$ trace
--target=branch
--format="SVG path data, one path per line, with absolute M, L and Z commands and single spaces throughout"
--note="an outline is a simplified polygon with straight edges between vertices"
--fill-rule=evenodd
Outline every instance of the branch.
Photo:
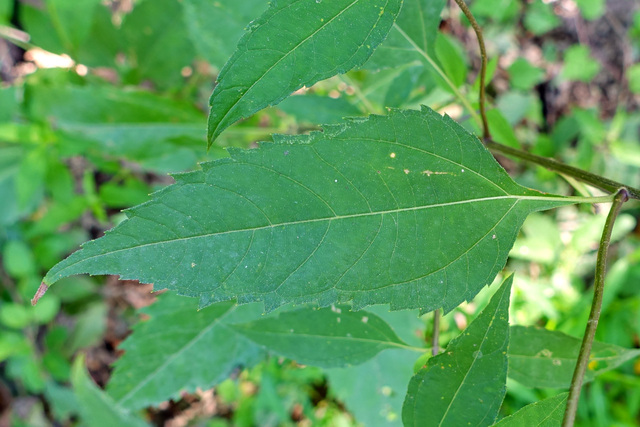
M 475 32 L 477 37 L 481 55 L 480 85 L 479 90 L 479 108 L 482 121 L 483 131 L 483 138 L 486 139 L 491 137 L 486 113 L 485 104 L 486 99 L 485 94 L 486 79 L 487 59 L 486 49 L 483 36 L 482 30 L 469 9 L 464 0 L 454 0 L 458 5 L 466 16 Z
M 507 146 L 496 142 L 490 139 L 485 140 L 486 147 L 495 152 L 512 156 L 539 165 L 556 172 L 570 176 L 595 187 L 613 194 L 622 188 L 626 189 L 630 198 L 640 200 L 640 189 L 635 188 L 603 177 L 572 166 L 567 165 L 554 159 L 540 156 Z
M 562 426 L 565 427 L 572 427 L 574 424 L 580 395 L 585 373 L 589 362 L 589 358 L 601 312 L 604 289 L 604 284 L 606 269 L 606 262 L 613 226 L 623 204 L 630 198 L 627 189 L 621 188 L 615 195 L 611 209 L 606 220 L 597 256 L 594 289 L 594 296 L 590 313 L 571 384 L 567 405 Z

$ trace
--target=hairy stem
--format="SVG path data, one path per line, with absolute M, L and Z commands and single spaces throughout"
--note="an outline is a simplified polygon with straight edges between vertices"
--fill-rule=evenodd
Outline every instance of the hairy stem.
M 610 244 L 611 235 L 614 224 L 624 202 L 630 198 L 627 189 L 621 188 L 615 195 L 611 209 L 606 220 L 597 256 L 594 287 L 594 295 L 590 313 L 571 384 L 567 405 L 565 412 L 562 427 L 571 427 L 574 425 L 578 403 L 585 373 L 589 362 L 589 358 L 601 312 L 602 303 L 603 297 L 607 255 Z
M 479 108 L 482 121 L 483 132 L 483 136 L 485 139 L 490 138 L 490 134 L 485 105 L 486 101 L 485 91 L 486 81 L 487 57 L 486 50 L 482 30 L 469 9 L 464 0 L 455 0 L 455 1 L 469 21 L 477 37 L 481 55 L 480 85 L 479 90 Z
M 440 319 L 441 317 L 439 308 L 433 312 L 433 322 L 432 345 L 432 355 L 435 356 L 439 353 L 439 339 Z
M 540 156 L 507 146 L 496 142 L 488 138 L 485 142 L 486 147 L 495 152 L 516 157 L 523 160 L 540 165 L 550 170 L 573 177 L 578 180 L 610 193 L 614 193 L 621 188 L 625 188 L 630 198 L 640 200 L 640 190 L 629 186 L 580 169 L 565 164 L 554 159 Z

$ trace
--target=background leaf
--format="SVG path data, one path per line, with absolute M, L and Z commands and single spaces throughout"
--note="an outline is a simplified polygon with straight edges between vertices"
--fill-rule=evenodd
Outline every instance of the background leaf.
M 306 136 L 278 137 L 276 144 L 265 144 L 258 150 L 232 151 L 232 158 L 203 164 L 203 170 L 177 176 L 178 183 L 155 194 L 154 200 L 128 211 L 129 218 L 101 239 L 91 243 L 50 270 L 44 280 L 50 284 L 66 276 L 83 273 L 102 274 L 112 273 L 201 298 L 201 305 L 237 298 L 240 303 L 263 300 L 268 311 L 286 303 L 318 302 L 324 306 L 353 299 L 355 310 L 371 304 L 391 303 L 391 309 L 420 308 L 424 313 L 442 306 L 447 311 L 476 295 L 502 269 L 521 223 L 531 211 L 568 204 L 572 200 L 528 190 L 514 183 L 477 139 L 448 118 L 427 109 L 421 111 L 392 111 L 389 116 L 374 116 Z
M 234 48 L 245 31 L 247 26 L 256 16 L 260 12 L 267 8 L 268 0 L 260 0 L 226 1 L 223 2 L 204 0 L 185 0 L 181 2 L 184 13 L 184 17 L 190 37 L 199 55 L 220 69 L 233 53 Z
M 208 132 L 210 144 L 229 125 L 266 107 L 277 103 L 296 90 L 337 74 L 343 73 L 365 62 L 374 50 L 386 37 L 401 7 L 402 0 L 335 0 L 329 1 L 303 0 L 282 0 L 271 4 L 270 8 L 259 18 L 251 24 L 250 32 L 241 39 L 235 53 L 223 68 L 210 101 L 211 107 Z
M 511 340 L 509 350 L 509 377 L 529 387 L 550 388 L 568 388 L 570 384 L 582 340 L 557 331 L 552 331 L 533 327 L 513 326 L 511 330 Z M 627 349 L 614 345 L 594 342 L 589 367 L 585 375 L 585 381 L 590 381 L 596 376 L 613 369 L 625 362 L 640 356 L 640 349 Z
M 528 405 L 521 409 L 511 416 L 504 418 L 493 426 L 498 427 L 558 427 L 562 424 L 568 393 L 563 393 Z
M 420 50 L 435 60 L 435 41 L 438 34 L 439 25 L 441 20 L 440 16 L 446 2 L 442 0 L 405 0 L 397 20 L 387 38 L 365 64 L 363 68 L 375 70 L 393 67 L 413 62 L 425 63 L 425 59 Z
M 78 409 L 87 425 L 98 427 L 128 426 L 135 427 L 140 427 L 149 426 L 146 422 L 124 409 L 114 402 L 111 398 L 98 388 L 88 376 L 86 372 L 84 355 L 76 357 L 73 367 L 71 380 L 77 401 L 79 405 Z
M 234 325 L 234 329 L 261 345 L 299 363 L 323 367 L 341 367 L 359 364 L 371 358 L 384 349 L 408 347 L 382 319 L 372 313 L 365 311 L 352 312 L 347 305 L 328 308 L 318 309 L 307 308 L 283 313 L 276 317 L 261 319 L 245 324 Z
M 411 380 L 402 410 L 402 418 L 405 426 L 440 426 L 444 425 L 461 426 L 487 426 L 492 424 L 497 415 L 506 391 L 507 363 L 507 350 L 509 343 L 508 311 L 513 276 L 509 276 L 504 282 L 483 311 L 463 332 L 460 336 L 451 341 L 443 353 L 428 360 L 427 366 L 417 373 Z
M 354 416 L 356 420 L 366 426 L 401 426 L 401 412 L 403 399 L 406 392 L 407 385 L 413 374 L 413 366 L 416 359 L 416 353 L 408 350 L 395 349 L 386 351 L 379 354 L 372 359 L 360 365 L 347 368 L 334 368 L 326 370 L 330 387 L 336 397 L 342 401 Z
M 109 394 L 123 407 L 134 409 L 156 404 L 178 396 L 181 390 L 194 391 L 197 387 L 208 389 L 227 378 L 234 369 L 255 363 L 263 354 L 259 347 L 229 327 L 227 323 L 245 321 L 260 315 L 259 307 L 252 305 L 239 307 L 229 302 L 213 305 L 197 312 L 197 301 L 168 293 L 161 295 L 156 303 L 142 311 L 150 318 L 134 326 L 134 331 L 119 347 L 126 352 L 115 364 L 115 370 L 107 388 Z

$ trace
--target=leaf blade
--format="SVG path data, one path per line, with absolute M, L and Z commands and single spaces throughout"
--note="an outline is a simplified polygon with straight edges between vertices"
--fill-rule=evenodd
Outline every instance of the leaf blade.
M 120 406 L 94 384 L 86 372 L 84 354 L 77 357 L 73 364 L 71 380 L 75 394 L 79 404 L 79 409 L 83 419 L 89 425 L 100 427 L 107 427 L 117 425 L 125 425 L 135 427 L 144 427 L 149 425 L 140 418 L 132 414 Z
M 518 427 L 558 427 L 562 424 L 568 393 L 563 393 L 528 405 L 518 411 L 514 414 L 501 420 L 493 426 L 497 427 L 507 427 L 511 426 Z
M 251 25 L 251 30 L 240 40 L 237 50 L 221 71 L 217 85 L 211 97 L 208 135 L 209 146 L 224 129 L 233 123 L 283 99 L 296 90 L 337 74 L 341 74 L 366 61 L 376 47 L 387 35 L 401 7 L 402 0 L 336 0 L 321 2 L 313 0 L 286 0 L 273 3 L 267 11 Z
M 228 322 L 250 320 L 261 312 L 254 306 L 235 307 L 232 303 L 216 304 L 196 312 L 197 302 L 191 299 L 169 294 L 162 294 L 157 302 L 142 311 L 150 318 L 134 326 L 134 332 L 118 347 L 126 352 L 115 364 L 115 370 L 107 387 L 108 394 L 121 406 L 130 409 L 137 409 L 156 404 L 178 396 L 181 390 L 194 391 L 197 387 L 208 389 L 225 379 L 237 366 L 252 365 L 263 353 L 257 346 L 231 329 Z
M 390 326 L 375 314 L 366 311 L 352 312 L 347 305 L 329 308 L 319 309 L 306 308 L 283 313 L 278 316 L 232 326 L 235 330 L 257 343 L 288 358 L 295 360 L 299 363 L 327 368 L 355 365 L 365 362 L 381 351 L 394 348 L 410 348 L 396 334 Z
M 418 308 L 425 312 L 441 307 L 447 311 L 476 295 L 502 268 L 524 218 L 529 212 L 574 203 L 571 199 L 541 194 L 515 184 L 477 139 L 448 118 L 426 109 L 422 111 L 392 110 L 389 116 L 372 116 L 307 136 L 277 137 L 275 144 L 264 144 L 259 150 L 231 151 L 231 158 L 203 164 L 203 170 L 176 176 L 177 184 L 158 192 L 153 200 L 128 211 L 128 219 L 101 239 L 88 244 L 49 271 L 44 280 L 48 284 L 72 274 L 117 274 L 201 298 L 201 306 L 237 298 L 239 303 L 263 301 L 268 311 L 287 303 L 319 302 L 321 306 L 352 301 L 355 309 L 375 304 L 391 303 L 391 309 Z M 425 254 L 416 263 L 414 253 Z
M 581 344 L 581 340 L 558 331 L 553 331 L 532 327 L 516 326 L 511 327 L 512 340 L 509 351 L 509 377 L 526 386 L 544 388 L 569 388 Z M 598 375 L 613 369 L 626 362 L 640 356 L 640 349 L 626 349 L 615 345 L 595 342 L 590 357 L 589 368 L 585 374 L 585 381 L 591 381 Z
M 513 276 L 509 276 L 504 282 L 483 311 L 467 328 L 464 332 L 450 343 L 442 354 L 432 357 L 427 363 L 427 367 L 418 372 L 411 380 L 403 407 L 402 418 L 405 426 L 478 425 L 490 425 L 495 419 L 506 392 L 507 362 L 507 351 L 509 339 L 508 314 L 510 295 Z

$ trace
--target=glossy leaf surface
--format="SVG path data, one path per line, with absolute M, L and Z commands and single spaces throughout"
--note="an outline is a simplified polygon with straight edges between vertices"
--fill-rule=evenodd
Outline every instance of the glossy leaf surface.
M 402 5 L 402 0 L 335 0 L 327 1 L 305 0 L 283 0 L 272 3 L 268 10 L 251 24 L 249 32 L 242 37 L 234 54 L 222 69 L 210 101 L 211 106 L 208 135 L 210 145 L 227 126 L 270 105 L 274 105 L 296 90 L 332 76 L 343 73 L 364 63 L 387 35 Z
M 376 315 L 365 311 L 354 312 L 350 311 L 348 305 L 329 308 L 317 309 L 306 308 L 283 313 L 276 317 L 261 319 L 246 324 L 234 325 L 234 329 L 245 335 L 253 341 L 300 363 L 322 367 L 341 367 L 359 364 L 371 358 L 384 349 L 399 348 L 408 348 L 407 344 L 400 339 L 389 325 Z
M 507 363 L 507 350 L 509 342 L 508 314 L 511 288 L 513 276 L 509 276 L 494 295 L 488 305 L 482 312 L 458 337 L 451 341 L 443 353 L 428 360 L 427 366 L 417 373 L 411 380 L 402 410 L 402 418 L 405 426 L 487 426 L 492 424 L 497 415 L 506 391 Z
M 141 311 L 150 318 L 136 325 L 132 334 L 118 348 L 126 352 L 115 364 L 115 369 L 107 388 L 110 395 L 123 407 L 136 409 L 178 397 L 181 390 L 193 392 L 197 387 L 208 389 L 225 379 L 238 367 L 252 364 L 265 353 L 257 346 L 229 327 L 229 322 L 244 322 L 260 315 L 261 310 L 253 304 L 240 307 L 228 302 L 213 305 L 197 312 L 197 301 L 171 294 L 162 294 L 157 302 Z
M 509 377 L 529 387 L 552 388 L 569 388 L 582 340 L 557 331 L 551 331 L 532 327 L 514 326 L 511 329 L 511 341 L 509 351 Z M 614 345 L 594 342 L 588 368 L 585 374 L 585 381 L 589 381 L 601 373 L 614 369 L 623 363 L 640 356 L 640 349 L 627 349 Z
M 568 204 L 574 200 L 547 195 L 516 185 L 475 137 L 450 120 L 426 108 L 422 111 L 394 110 L 387 116 L 373 116 L 304 136 L 276 136 L 276 143 L 263 145 L 258 150 L 232 150 L 231 158 L 203 164 L 202 170 L 176 176 L 177 183 L 155 194 L 151 201 L 126 212 L 129 218 L 102 238 L 90 243 L 50 270 L 44 280 L 48 285 L 71 274 L 116 274 L 200 298 L 201 306 L 237 298 L 240 303 L 264 301 L 267 311 L 288 303 L 318 302 L 322 306 L 353 300 L 355 310 L 373 304 L 389 303 L 392 309 L 420 308 L 424 313 L 443 306 L 446 311 L 473 297 L 501 271 L 521 223 L 529 212 Z
M 495 424 L 495 427 L 560 427 L 563 419 L 568 393 L 562 393 L 562 394 L 533 403 L 526 406 L 511 416 L 505 418 Z

